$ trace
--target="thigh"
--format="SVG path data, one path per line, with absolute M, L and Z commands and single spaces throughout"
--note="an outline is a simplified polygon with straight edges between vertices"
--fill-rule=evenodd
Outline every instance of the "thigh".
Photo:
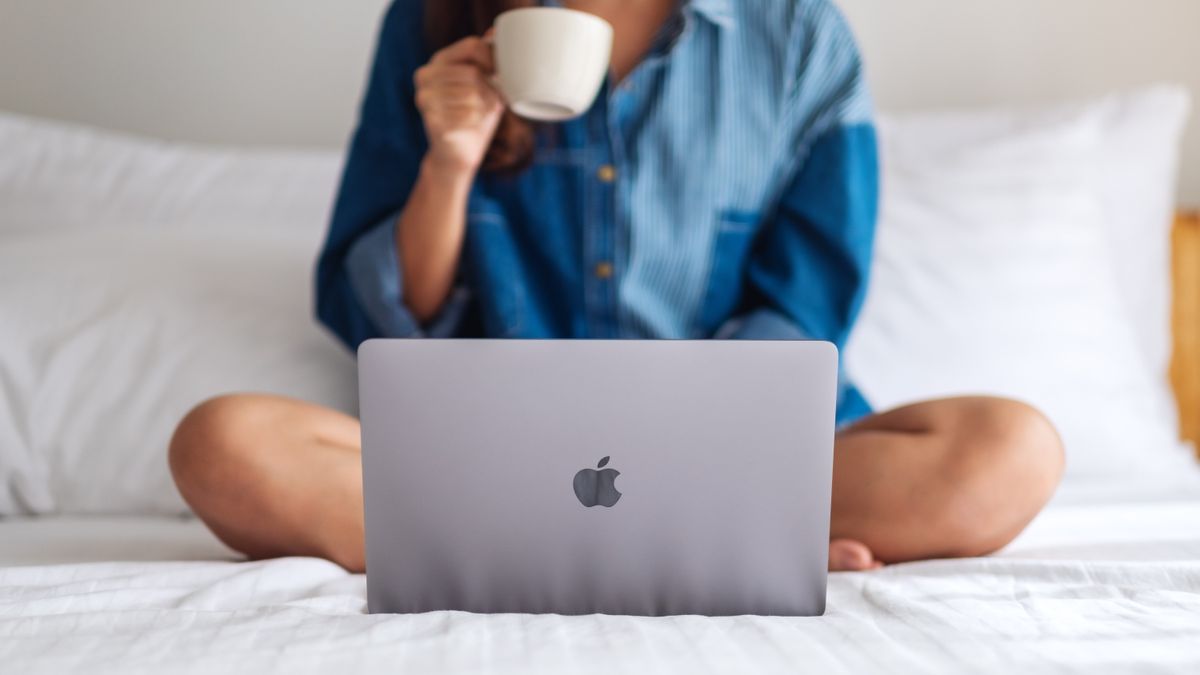
M 181 430 L 191 429 L 204 435 L 215 435 L 218 442 L 211 445 L 211 449 L 222 447 L 250 452 L 267 452 L 277 449 L 284 452 L 299 445 L 318 444 L 358 453 L 361 443 L 359 420 L 351 416 L 331 408 L 287 397 L 265 394 L 234 394 L 213 399 L 196 408 L 181 425 Z
M 958 428 L 994 415 L 997 410 L 1007 407 L 1027 407 L 1015 402 L 991 397 L 955 397 L 922 401 L 869 415 L 839 431 L 839 441 L 850 440 L 863 433 L 878 432 L 921 434 Z
M 265 405 L 280 405 L 281 415 L 288 420 L 295 420 L 300 430 L 310 435 L 321 443 L 357 453 L 361 452 L 361 427 L 358 419 L 335 409 L 292 399 L 273 399 Z

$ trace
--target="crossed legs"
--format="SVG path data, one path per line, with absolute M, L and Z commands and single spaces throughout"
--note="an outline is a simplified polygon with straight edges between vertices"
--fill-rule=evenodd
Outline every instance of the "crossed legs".
M 1023 404 L 996 398 L 959 398 L 921 403 L 866 418 L 838 434 L 835 454 L 830 561 L 833 570 L 866 570 L 881 564 L 932 558 L 977 556 L 993 552 L 1011 541 L 1045 505 L 1059 482 L 1063 465 L 1063 449 L 1054 428 L 1039 412 Z M 297 555 L 325 557 L 355 572 L 364 569 L 364 535 L 358 421 L 341 413 L 300 401 L 261 395 L 233 395 L 210 400 L 188 414 L 177 429 L 170 447 L 170 466 L 184 499 L 224 543 L 254 559 Z

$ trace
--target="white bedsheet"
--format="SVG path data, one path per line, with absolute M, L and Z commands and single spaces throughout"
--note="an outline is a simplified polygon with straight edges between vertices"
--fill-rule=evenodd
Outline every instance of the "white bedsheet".
M 158 520 L 0 521 L 0 585 L 0 672 L 55 673 L 81 668 L 93 672 L 268 672 L 311 673 L 386 672 L 547 673 L 916 672 L 1105 670 L 1200 672 L 1200 500 L 1099 506 L 1058 506 L 1048 510 L 1011 548 L 992 558 L 907 564 L 868 574 L 841 574 L 831 577 L 828 615 L 818 619 L 487 616 L 448 613 L 417 616 L 366 616 L 364 579 L 317 559 L 239 563 L 195 522 Z M 106 558 L 141 561 L 48 563 Z M 193 562 L 147 562 L 174 557 Z

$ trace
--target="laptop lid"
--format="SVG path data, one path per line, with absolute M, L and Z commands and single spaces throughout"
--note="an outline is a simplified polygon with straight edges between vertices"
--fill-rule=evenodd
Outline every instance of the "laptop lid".
M 481 613 L 524 613 L 656 615 L 820 615 L 825 605 L 837 376 L 837 351 L 823 342 L 378 340 L 365 343 L 359 353 L 369 611 L 405 614 L 453 609 Z

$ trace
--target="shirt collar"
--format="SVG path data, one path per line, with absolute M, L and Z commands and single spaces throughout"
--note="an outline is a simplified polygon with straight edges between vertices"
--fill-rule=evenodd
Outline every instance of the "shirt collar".
M 716 24 L 728 28 L 737 24 L 732 5 L 732 0 L 687 0 L 687 7 Z

